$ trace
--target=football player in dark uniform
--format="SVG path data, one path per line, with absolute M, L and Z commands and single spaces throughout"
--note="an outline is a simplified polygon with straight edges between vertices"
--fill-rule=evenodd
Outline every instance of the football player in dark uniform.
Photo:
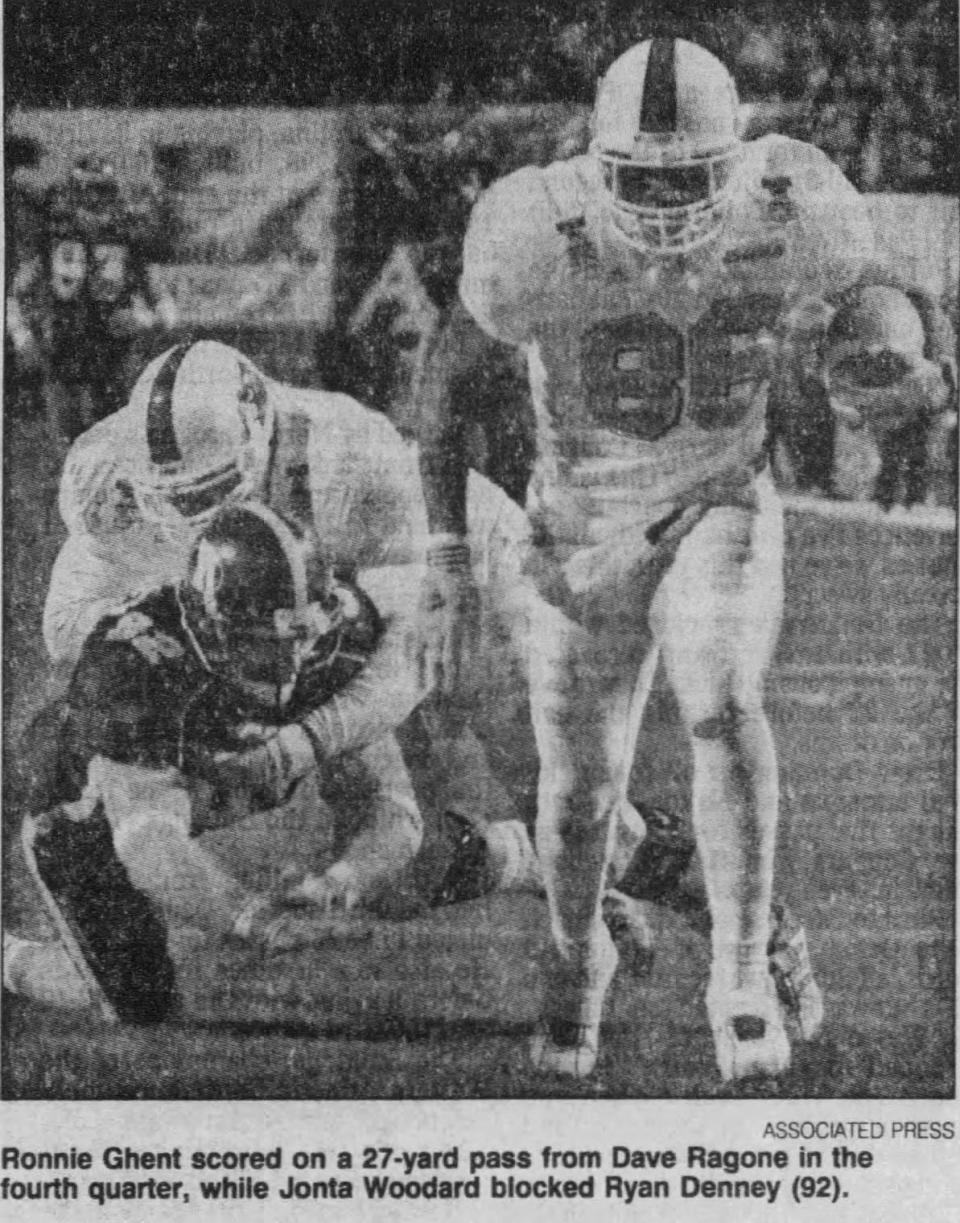
M 335 579 L 307 535 L 263 505 L 225 507 L 198 538 L 184 581 L 159 588 L 103 619 L 84 645 L 65 696 L 41 714 L 26 740 L 20 793 L 26 859 L 74 970 L 105 1014 L 140 1023 L 163 1019 L 175 1002 L 174 971 L 166 946 L 166 920 L 180 921 L 214 936 L 234 937 L 271 952 L 369 933 L 369 925 L 342 912 L 294 911 L 242 886 L 195 840 L 198 834 L 297 799 L 308 780 L 291 774 L 280 729 L 308 708 L 329 707 L 377 647 L 383 626 L 373 601 L 356 585 Z M 351 754 L 352 781 L 364 781 L 364 824 L 344 855 L 353 865 L 355 886 L 369 892 L 396 866 L 398 849 L 391 825 L 405 838 L 417 806 L 398 748 L 392 739 Z M 234 777 L 232 761 L 261 753 L 260 786 L 251 786 L 248 766 Z M 319 813 L 331 810 L 312 793 L 299 796 Z

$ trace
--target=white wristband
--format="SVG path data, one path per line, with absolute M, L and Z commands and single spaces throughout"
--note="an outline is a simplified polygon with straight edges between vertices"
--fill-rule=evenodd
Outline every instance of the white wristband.
M 451 544 L 460 544 L 467 545 L 467 540 L 466 536 L 453 532 L 438 532 L 429 534 L 427 542 L 428 551 L 436 546 L 443 546 Z
M 267 909 L 269 903 L 264 897 L 256 897 L 246 904 L 237 916 L 233 924 L 232 933 L 235 938 L 246 941 L 251 938 L 255 919 Z
M 470 567 L 470 547 L 465 537 L 452 533 L 439 533 L 429 536 L 426 554 L 427 565 L 431 568 L 446 571 L 460 571 Z

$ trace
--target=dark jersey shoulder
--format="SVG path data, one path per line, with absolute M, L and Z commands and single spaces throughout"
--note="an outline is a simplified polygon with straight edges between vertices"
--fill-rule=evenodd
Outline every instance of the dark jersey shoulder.
M 335 621 L 329 632 L 320 637 L 299 672 L 288 710 L 288 717 L 297 718 L 325 704 L 354 678 L 363 668 L 380 641 L 384 628 L 383 621 L 373 601 L 365 591 L 353 581 L 343 576 L 334 589 L 339 608 Z
M 119 762 L 155 766 L 180 765 L 185 712 L 216 682 L 204 666 L 183 626 L 175 589 L 170 587 L 152 593 L 136 604 L 103 619 L 86 641 L 75 669 L 65 698 L 67 717 L 65 747 L 83 768 L 93 755 L 100 754 Z
M 282 711 L 260 707 L 233 684 L 207 669 L 184 624 L 175 588 L 169 586 L 102 620 L 86 641 L 64 697 L 41 712 L 25 736 L 18 755 L 16 808 L 37 812 L 81 796 L 90 762 L 98 754 L 121 763 L 160 768 L 172 766 L 190 774 L 200 754 L 241 749 L 240 731 L 245 722 L 275 723 L 294 719 L 325 703 L 361 670 L 380 639 L 383 626 L 375 605 L 359 587 L 342 582 L 337 591 L 344 613 L 319 641 L 302 669 L 290 704 Z

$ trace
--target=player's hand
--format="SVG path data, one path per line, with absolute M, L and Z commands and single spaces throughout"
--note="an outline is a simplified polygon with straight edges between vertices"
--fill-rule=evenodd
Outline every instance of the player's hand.
M 452 536 L 434 537 L 427 554 L 427 567 L 422 589 L 419 612 L 418 673 L 421 688 L 452 697 L 460 688 L 467 662 L 474 655 L 479 628 L 479 595 L 471 570 L 469 548 L 465 541 Z
M 252 811 L 268 810 L 283 805 L 289 798 L 297 782 L 317 766 L 311 739 L 303 728 L 294 723 L 283 728 L 265 743 L 241 751 L 217 753 L 202 760 L 197 769 L 200 778 L 210 784 L 214 791 L 213 805 L 220 808 L 247 803 Z
M 354 872 L 343 863 L 338 863 L 319 875 L 308 873 L 286 889 L 283 900 L 286 904 L 308 907 L 329 915 L 350 913 L 358 906 L 360 896 Z

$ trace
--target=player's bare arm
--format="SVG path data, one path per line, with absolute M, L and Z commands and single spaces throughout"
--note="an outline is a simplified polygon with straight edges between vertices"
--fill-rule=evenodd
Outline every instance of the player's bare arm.
M 457 389 L 482 359 L 492 342 L 482 331 L 458 300 L 429 354 L 420 403 L 420 470 L 430 532 L 420 613 L 419 669 L 422 685 L 453 696 L 461 678 L 463 660 L 477 628 L 478 597 L 470 566 L 470 553 L 467 537 L 467 430 L 470 423 L 464 406 L 471 398 L 458 396 Z

